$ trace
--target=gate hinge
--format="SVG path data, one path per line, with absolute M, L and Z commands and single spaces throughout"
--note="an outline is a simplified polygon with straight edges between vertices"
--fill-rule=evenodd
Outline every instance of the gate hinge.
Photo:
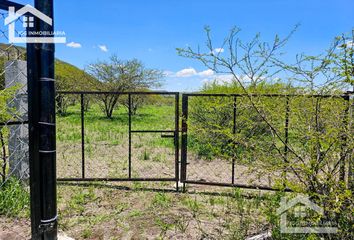
M 39 230 L 41 233 L 48 232 L 49 232 L 56 228 L 57 224 L 57 216 L 54 217 L 54 218 L 46 220 L 41 220 L 41 224 L 39 226 Z

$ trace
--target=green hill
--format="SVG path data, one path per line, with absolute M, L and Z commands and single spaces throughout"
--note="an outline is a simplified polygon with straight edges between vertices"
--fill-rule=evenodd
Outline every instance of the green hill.
M 55 77 L 57 81 L 56 84 L 57 90 L 66 91 L 82 91 L 95 90 L 98 82 L 96 79 L 77 67 L 70 64 L 66 62 L 56 59 L 55 61 L 56 75 Z M 4 66 L 6 61 L 10 60 L 19 59 L 26 60 L 26 49 L 22 47 L 13 45 L 0 43 L 0 90 L 4 88 L 5 74 Z

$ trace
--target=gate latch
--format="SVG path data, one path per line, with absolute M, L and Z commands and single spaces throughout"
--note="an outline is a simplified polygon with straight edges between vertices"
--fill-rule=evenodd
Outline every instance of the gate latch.
M 175 134 L 171 135 L 163 134 L 161 134 L 161 138 L 174 138 L 175 136 Z

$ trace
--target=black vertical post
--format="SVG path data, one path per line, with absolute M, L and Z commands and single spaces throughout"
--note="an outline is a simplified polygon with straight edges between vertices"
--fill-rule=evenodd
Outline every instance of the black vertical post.
M 54 54 L 54 43 L 39 43 L 37 44 L 28 44 L 27 60 L 29 65 L 28 73 L 29 117 L 29 146 L 30 170 L 31 178 L 30 182 L 31 194 L 31 213 L 32 239 L 57 239 L 57 216 L 56 193 L 56 144 L 55 107 Z M 49 17 L 53 19 L 53 0 L 35 0 L 35 8 Z M 49 33 L 54 32 L 54 27 L 36 18 L 35 19 L 34 30 Z M 42 37 L 52 37 L 48 35 Z
M 176 93 L 175 96 L 175 128 L 174 137 L 175 155 L 175 169 L 176 187 L 176 191 L 180 190 L 179 189 L 179 149 L 179 93 Z
M 237 98 L 238 97 L 234 96 L 233 101 L 233 127 L 232 132 L 234 137 L 235 137 L 236 131 L 236 127 L 237 103 Z M 232 184 L 236 183 L 235 182 L 235 165 L 236 157 L 234 153 L 232 160 Z M 234 141 L 233 142 L 234 152 L 236 149 L 236 145 Z
M 181 148 L 181 181 L 183 184 L 183 191 L 185 191 L 185 184 L 187 172 L 187 151 L 188 145 L 187 147 L 188 141 L 187 143 L 188 137 L 188 126 L 187 122 L 188 118 L 188 95 L 183 94 L 182 97 L 182 129 Z
M 345 109 L 343 115 L 343 121 L 342 119 L 343 125 L 343 131 L 341 135 L 341 141 L 342 141 L 341 145 L 340 164 L 340 180 L 344 182 L 346 177 L 346 168 L 347 148 L 347 141 L 348 127 L 349 120 L 350 100 L 350 96 L 348 95 L 344 95 L 343 98 L 345 102 Z
M 354 155 L 354 149 L 352 149 L 349 153 L 348 159 L 349 157 L 348 170 L 348 187 L 353 193 L 354 189 L 354 177 L 353 173 L 354 163 L 354 158 L 353 153 Z M 354 92 L 354 91 L 352 92 L 347 92 L 347 93 L 349 97 L 348 102 L 349 106 L 348 113 L 348 128 L 349 128 L 348 132 L 352 132 L 353 130 L 353 118 L 354 102 L 352 97 L 351 97 Z
M 82 177 L 84 180 L 85 176 L 85 136 L 84 119 L 84 95 L 82 94 L 80 94 L 81 112 L 81 145 L 82 163 Z
M 289 139 L 288 141 L 289 130 L 288 132 L 289 124 L 289 114 L 290 110 L 289 103 L 289 98 L 287 95 L 286 100 L 286 105 L 285 122 L 285 129 L 284 127 L 285 135 L 285 140 L 284 153 L 286 161 L 289 159 L 287 159 L 288 153 L 288 145 Z
M 39 60 L 38 52 L 39 44 L 27 43 L 26 49 L 27 57 L 27 74 L 28 96 L 28 110 L 29 132 L 29 162 L 30 184 L 30 198 L 31 220 L 31 235 L 33 240 L 41 239 L 41 235 L 39 229 L 41 218 L 41 187 L 39 153 L 39 133 L 38 129 L 39 115 L 39 84 L 38 80 L 39 76 L 39 67 L 37 63 Z M 27 28 L 27 30 L 37 30 L 32 28 Z
M 131 100 L 131 95 L 129 92 L 128 97 L 128 118 L 129 124 L 128 122 L 129 128 L 128 126 L 129 130 L 129 142 L 128 165 L 128 176 L 130 180 L 131 178 L 131 147 L 132 143 L 131 134 L 131 125 L 132 127 L 131 118 L 131 113 L 132 115 L 131 106 L 132 98 Z
M 289 132 L 289 117 L 290 111 L 289 100 L 290 102 L 289 96 L 286 96 L 285 117 L 285 123 L 284 128 L 285 134 L 284 132 L 285 137 L 284 154 L 285 162 L 287 165 L 288 161 L 288 154 Z M 284 169 L 283 174 L 282 172 L 284 178 L 286 178 L 286 173 L 288 172 Z

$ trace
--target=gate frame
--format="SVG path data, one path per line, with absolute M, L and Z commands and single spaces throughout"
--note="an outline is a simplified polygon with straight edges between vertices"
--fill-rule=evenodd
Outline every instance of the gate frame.
M 346 101 L 346 103 L 349 107 L 350 94 L 351 96 L 352 92 L 347 92 L 341 95 L 320 95 L 316 94 L 312 95 L 296 94 L 230 94 L 214 93 L 186 93 L 182 94 L 182 118 L 181 141 L 181 171 L 180 175 L 183 186 L 183 192 L 187 191 L 186 190 L 186 184 L 191 184 L 204 185 L 226 187 L 236 187 L 241 188 L 258 190 L 279 191 L 279 189 L 274 188 L 266 186 L 258 185 L 238 184 L 234 182 L 235 170 L 234 171 L 235 158 L 232 158 L 232 171 L 231 169 L 232 174 L 231 183 L 211 182 L 206 181 L 188 180 L 187 175 L 188 169 L 187 167 L 189 163 L 188 160 L 188 119 L 189 101 L 189 97 L 229 97 L 233 99 L 233 123 L 232 132 L 236 134 L 236 130 L 237 126 L 236 123 L 237 111 L 236 113 L 237 105 L 237 97 L 257 96 L 272 97 L 281 97 L 285 98 L 286 103 L 284 128 L 285 132 L 284 135 L 286 144 L 288 142 L 289 110 L 290 112 L 289 103 L 289 97 L 304 97 L 329 98 L 333 97 L 337 98 L 341 98 Z M 349 112 L 347 107 L 344 114 L 344 121 L 348 116 Z M 284 147 L 285 157 L 288 153 L 288 149 L 286 145 Z M 291 192 L 291 189 L 285 188 L 285 192 Z M 343 169 L 345 163 L 341 163 L 341 169 Z M 344 181 L 344 172 L 342 177 Z
M 180 180 L 179 171 L 179 102 L 179 92 L 154 91 L 148 92 L 137 91 L 125 92 L 112 92 L 90 91 L 57 91 L 58 94 L 76 95 L 80 95 L 81 132 L 81 177 L 67 178 L 57 178 L 58 181 L 63 182 L 95 182 L 99 181 L 114 182 L 137 182 L 141 181 L 150 182 L 156 181 L 167 182 L 176 182 L 176 191 L 179 191 L 179 178 Z M 99 95 L 104 94 L 127 95 L 129 103 L 128 114 L 128 133 L 129 137 L 128 160 L 128 177 L 124 178 L 112 178 L 106 177 L 100 178 L 89 178 L 85 176 L 85 141 L 84 106 L 84 95 Z M 173 133 L 173 136 L 160 136 L 163 137 L 170 137 L 174 139 L 175 171 L 175 176 L 172 178 L 159 178 L 155 177 L 151 178 L 131 178 L 131 171 L 132 168 L 131 163 L 131 156 L 132 134 L 135 133 Z M 145 95 L 174 96 L 175 107 L 174 114 L 174 130 L 132 130 L 131 97 L 134 95 Z

